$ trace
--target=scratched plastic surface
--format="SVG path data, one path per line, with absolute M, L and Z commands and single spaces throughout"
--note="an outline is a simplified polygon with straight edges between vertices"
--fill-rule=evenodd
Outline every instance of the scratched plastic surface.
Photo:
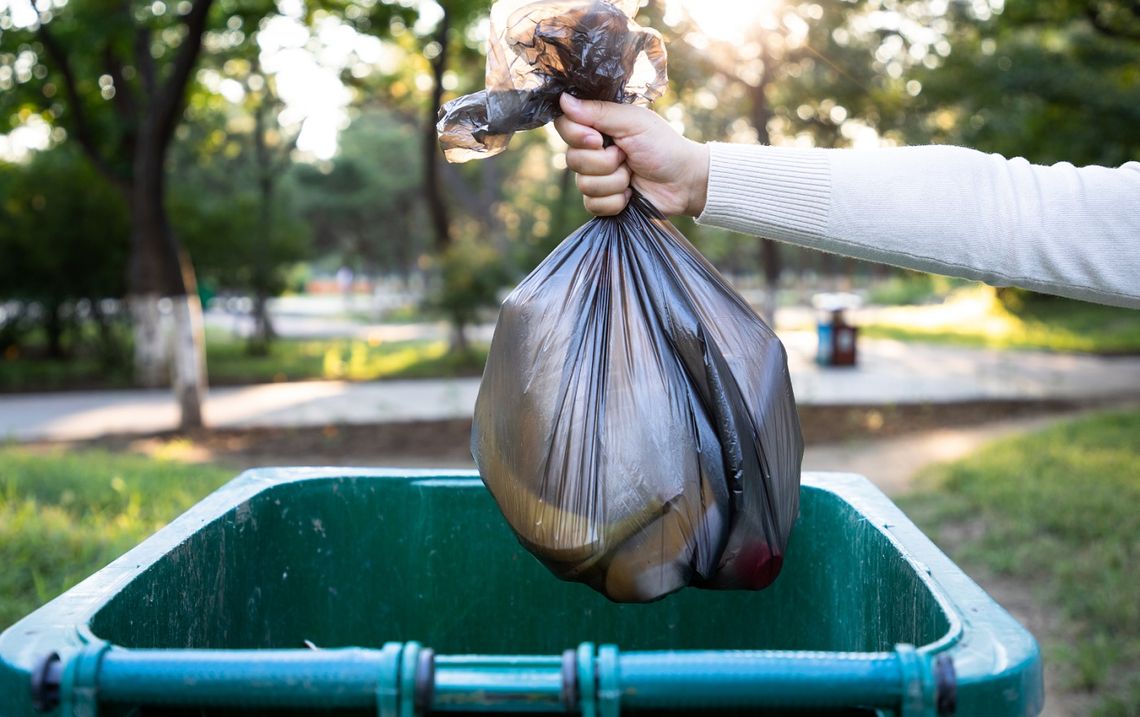
M 802 443 L 783 345 L 748 305 L 649 202 L 637 195 L 619 216 L 594 219 L 565 240 L 507 299 L 501 310 L 475 410 L 471 449 L 483 478 L 521 542 L 561 578 L 585 583 L 617 602 L 649 602 L 688 585 L 721 589 L 762 589 L 777 577 L 797 509 Z M 451 101 L 442 110 L 438 131 L 448 160 L 461 162 L 502 152 L 512 132 L 539 126 L 556 117 L 560 93 L 616 102 L 648 102 L 666 87 L 665 51 L 661 36 L 632 22 L 637 2 L 599 0 L 519 3 L 497 2 L 492 9 L 486 90 Z

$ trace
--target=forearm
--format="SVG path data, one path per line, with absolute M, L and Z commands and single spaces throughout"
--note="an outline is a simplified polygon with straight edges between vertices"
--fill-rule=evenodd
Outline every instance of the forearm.
M 1044 167 L 955 147 L 920 147 L 866 150 L 791 149 L 744 145 L 711 144 L 707 198 L 699 222 L 859 258 L 1004 285 L 1013 285 L 1088 300 L 1140 308 L 1140 162 L 1114 169 L 1096 167 L 1076 168 L 1067 164 Z

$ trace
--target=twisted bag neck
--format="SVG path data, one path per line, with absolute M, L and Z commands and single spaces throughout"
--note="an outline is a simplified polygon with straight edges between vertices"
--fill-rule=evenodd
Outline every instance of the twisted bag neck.
M 663 39 L 656 31 L 641 27 L 631 19 L 637 3 L 606 0 L 572 1 L 565 2 L 497 3 L 492 12 L 492 35 L 487 60 L 486 89 L 448 101 L 441 109 L 436 127 L 446 159 L 456 163 L 495 155 L 505 150 L 514 132 L 540 127 L 560 115 L 559 98 L 565 91 L 579 98 L 628 103 L 648 103 L 662 94 L 667 84 L 666 53 Z

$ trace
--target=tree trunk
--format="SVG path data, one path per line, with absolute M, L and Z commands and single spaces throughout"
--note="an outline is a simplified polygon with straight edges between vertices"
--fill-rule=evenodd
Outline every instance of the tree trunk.
M 444 4 L 443 14 L 433 38 L 440 48 L 438 55 L 431 60 L 432 78 L 431 92 L 423 138 L 424 166 L 424 190 L 433 230 L 435 247 L 440 253 L 446 249 L 450 242 L 448 209 L 443 194 L 440 179 L 439 157 L 440 153 L 436 130 L 437 117 L 442 103 L 443 86 L 442 82 L 447 63 L 450 17 Z
M 776 306 L 779 302 L 780 286 L 780 248 L 772 239 L 762 238 L 760 242 L 760 262 L 764 268 L 764 286 L 763 317 L 769 326 L 776 327 Z M 768 105 L 768 99 L 765 91 L 772 76 L 772 58 L 765 49 L 761 58 L 764 65 L 764 71 L 758 83 L 749 87 L 752 103 L 752 126 L 756 131 L 756 137 L 762 145 L 772 145 L 772 137 L 768 132 L 768 122 L 772 122 L 772 107 Z
M 180 430 L 200 428 L 204 426 L 203 401 L 206 391 L 203 320 L 200 300 L 197 293 L 173 296 L 174 338 L 174 391 L 180 410 Z
M 249 352 L 254 355 L 263 356 L 268 354 L 271 342 L 277 337 L 267 306 L 268 298 L 265 291 L 257 290 L 254 297 L 253 308 L 253 328 L 249 343 Z
M 62 306 L 60 302 L 50 301 L 44 304 L 45 318 L 44 326 L 47 336 L 47 348 L 48 356 L 53 359 L 63 359 L 65 354 L 63 347 L 62 340 L 63 331 Z
M 762 317 L 770 326 L 775 327 L 781 266 L 779 246 L 772 239 L 760 238 L 761 261 L 765 278 L 765 292 L 762 304 Z M 765 93 L 765 89 L 770 79 L 772 58 L 765 52 L 763 56 L 764 70 L 761 81 L 755 86 L 750 87 L 751 103 L 751 121 L 757 133 L 758 141 L 764 145 L 770 144 L 770 135 L 768 129 L 768 124 L 772 118 L 772 112 Z
M 160 304 L 160 296 L 156 293 L 133 293 L 129 298 L 129 303 L 134 344 L 134 369 L 135 379 L 138 384 L 148 388 L 156 388 L 167 384 L 169 379 L 169 343 L 167 339 L 169 332 L 164 325 Z
M 450 16 L 444 3 L 442 17 L 432 38 L 440 46 L 439 53 L 431 60 L 432 80 L 431 92 L 423 138 L 424 166 L 424 191 L 432 226 L 436 252 L 441 255 L 451 246 L 449 215 L 441 184 L 439 160 L 440 153 L 436 130 L 437 117 L 442 104 L 443 87 L 442 82 L 447 63 Z M 468 349 L 463 324 L 453 317 L 450 347 L 452 351 L 464 352 Z
M 255 122 L 254 143 L 258 177 L 259 205 L 259 219 L 253 257 L 253 268 L 252 287 L 254 294 L 253 318 L 254 324 L 248 348 L 250 353 L 256 355 L 267 355 L 270 343 L 275 335 L 267 308 L 267 303 L 271 270 L 269 266 L 269 246 L 272 236 L 274 181 L 272 164 L 265 138 L 266 124 L 265 120 L 266 104 L 264 100 L 258 104 L 254 114 Z
M 203 424 L 202 405 L 205 393 L 205 358 L 201 308 L 192 266 L 175 239 L 166 215 L 162 145 L 152 133 L 144 130 L 135 152 L 130 201 L 132 225 L 132 246 L 129 276 L 129 288 L 136 345 L 136 374 L 143 385 L 158 386 L 173 367 L 173 385 L 180 409 L 180 429 L 200 428 Z M 160 298 L 171 299 L 171 331 L 164 330 Z
M 463 355 L 469 354 L 470 346 L 466 333 L 467 322 L 461 318 L 453 316 L 451 321 L 450 352 Z

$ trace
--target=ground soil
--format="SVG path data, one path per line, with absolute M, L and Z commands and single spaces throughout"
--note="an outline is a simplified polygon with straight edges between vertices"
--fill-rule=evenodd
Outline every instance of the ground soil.
M 442 421 L 290 428 L 264 428 L 208 430 L 185 433 L 163 433 L 150 436 L 113 436 L 63 445 L 167 455 L 193 461 L 215 461 L 241 468 L 260 465 L 385 465 L 455 467 L 471 465 L 469 444 L 471 420 L 447 420 Z M 799 415 L 806 445 L 817 446 L 856 440 L 886 439 L 943 428 L 974 426 L 1006 420 L 1078 410 L 1082 405 L 1058 401 L 1007 401 L 881 406 L 800 406 Z M 37 444 L 41 447 L 61 444 Z

